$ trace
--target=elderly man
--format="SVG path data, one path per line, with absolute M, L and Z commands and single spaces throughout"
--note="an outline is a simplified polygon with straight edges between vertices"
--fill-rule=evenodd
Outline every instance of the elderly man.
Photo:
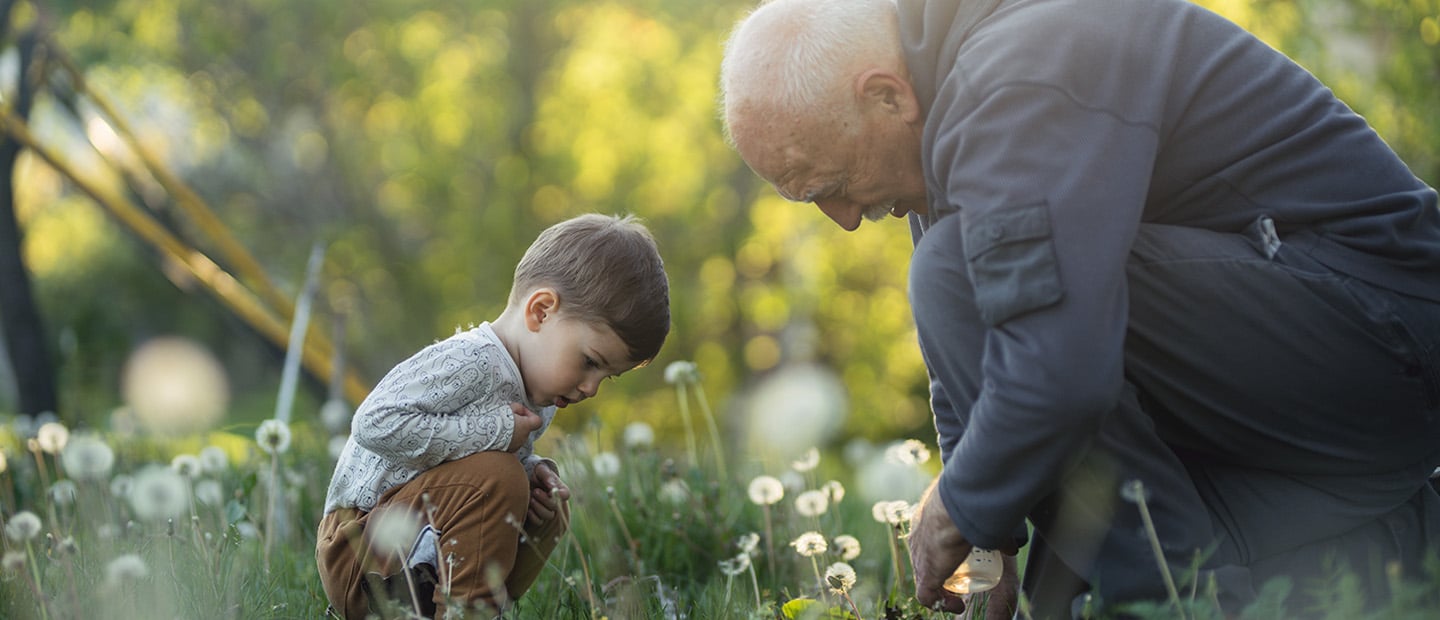
M 1225 19 L 1181 0 L 899 0 L 778 0 L 762 5 L 737 26 L 726 47 L 721 80 L 726 128 L 740 156 L 786 199 L 812 203 L 847 231 L 886 215 L 907 216 L 916 245 L 910 269 L 912 306 L 931 381 L 931 399 L 944 463 L 910 538 L 918 599 L 955 611 L 964 603 L 939 587 L 972 546 L 1013 550 L 1034 527 L 1023 586 L 1040 617 L 1067 616 L 1082 606 L 1166 599 L 1168 589 L 1149 542 L 1154 536 L 1176 580 L 1193 562 L 1202 564 L 1201 585 L 1217 582 L 1221 606 L 1234 610 L 1272 577 L 1288 576 L 1300 594 L 1334 565 L 1357 570 L 1378 604 L 1386 566 L 1414 575 L 1440 539 L 1440 500 L 1427 480 L 1440 458 L 1440 224 L 1435 191 L 1416 178 L 1367 124 L 1306 71 Z M 1154 535 L 1142 525 L 1141 501 L 1154 518 Z

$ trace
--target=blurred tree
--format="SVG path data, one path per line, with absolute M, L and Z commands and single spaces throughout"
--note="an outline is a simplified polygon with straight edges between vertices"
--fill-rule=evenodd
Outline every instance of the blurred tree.
M 724 35 L 752 2 L 739 0 L 378 0 L 361 4 L 340 1 L 50 0 L 43 7 L 91 86 L 111 97 L 145 144 L 196 189 L 288 292 L 298 291 L 308 248 L 317 240 L 328 245 L 315 331 L 346 326 L 345 356 L 373 378 L 421 346 L 468 324 L 495 317 L 503 307 L 514 263 L 543 226 L 584 211 L 632 212 L 648 220 L 660 243 L 672 281 L 673 333 L 656 366 L 683 358 L 696 361 L 727 433 L 740 436 L 746 395 L 754 384 L 790 363 L 814 362 L 838 372 L 849 395 L 843 432 L 877 439 L 930 435 L 926 383 L 906 299 L 909 232 L 897 222 L 843 234 L 806 206 L 787 204 L 756 179 L 724 142 L 716 112 L 716 78 Z M 26 167 L 18 208 L 49 342 L 60 342 L 63 397 L 97 409 L 115 398 L 111 377 L 138 339 L 160 333 L 184 332 L 219 350 L 240 393 L 271 409 L 279 350 L 258 344 L 211 302 L 186 295 L 193 282 L 125 240 L 39 165 Z M 1207 3 L 1315 69 L 1360 109 L 1423 176 L 1436 182 L 1435 0 L 1214 0 Z M 675 399 L 654 369 L 606 386 L 606 395 L 560 420 L 564 431 L 592 432 L 586 421 L 603 421 L 606 445 L 626 420 L 644 419 L 672 438 L 679 433 Z M 1393 39 L 1376 56 L 1387 69 L 1372 83 L 1333 77 L 1326 62 L 1341 50 L 1332 35 L 1355 24 Z M 34 125 L 57 144 L 106 143 L 104 134 L 57 121 L 41 101 Z M 162 200 L 145 201 L 144 180 L 133 191 L 159 217 L 175 207 Z M 132 301 L 99 294 L 102 281 L 137 292 Z M 1350 7 L 1347 19 L 1321 20 L 1325 7 Z M 198 240 L 183 217 L 168 217 L 180 235 Z M 1384 36 L 1366 33 L 1357 39 L 1365 50 Z M 317 377 L 310 392 L 323 395 L 327 377 Z
M 0 329 L 15 377 L 19 413 L 29 415 L 56 410 L 57 404 L 54 369 L 44 335 L 46 331 L 34 298 L 29 275 L 21 251 L 22 236 L 15 210 L 17 166 L 22 145 L 12 138 L 0 136 Z M 0 2 L 0 39 L 13 42 L 17 59 L 14 89 L 8 98 L 10 115 L 23 121 L 29 118 L 37 90 L 43 86 L 45 55 L 37 25 L 33 23 L 15 23 L 12 12 L 14 2 Z

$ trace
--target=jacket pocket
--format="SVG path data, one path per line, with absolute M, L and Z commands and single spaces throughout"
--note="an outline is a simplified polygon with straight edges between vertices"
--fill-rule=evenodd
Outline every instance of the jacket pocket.
M 966 257 L 976 296 L 976 303 L 981 319 L 992 327 L 1025 313 L 1055 304 L 1064 297 L 1053 243 L 1050 215 L 1045 202 L 1016 207 L 1004 207 L 971 219 L 962 233 L 966 248 Z

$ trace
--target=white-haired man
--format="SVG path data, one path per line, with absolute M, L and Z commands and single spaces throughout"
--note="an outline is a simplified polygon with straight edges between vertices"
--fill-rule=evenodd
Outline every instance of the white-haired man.
M 1106 606 L 1168 597 L 1135 502 L 1145 500 L 1170 569 L 1178 575 L 1198 560 L 1219 585 L 1221 605 L 1233 611 L 1271 577 L 1289 576 L 1300 593 L 1335 560 L 1347 563 L 1380 601 L 1386 565 L 1413 575 L 1440 540 L 1440 501 L 1427 478 L 1440 460 L 1440 220 L 1435 191 L 1416 178 L 1373 131 L 1306 71 L 1225 19 L 1182 0 L 899 0 L 774 0 L 742 20 L 728 41 L 720 75 L 727 132 L 746 164 L 790 200 L 812 203 L 847 231 L 887 215 L 908 216 L 916 247 L 910 269 L 912 307 L 931 380 L 931 396 L 944 466 L 920 513 L 910 544 L 919 601 L 958 611 L 964 603 L 939 587 L 973 545 L 1012 550 L 1025 542 L 1025 519 L 1035 527 L 1023 586 L 1040 618 L 1071 615 L 1083 603 Z

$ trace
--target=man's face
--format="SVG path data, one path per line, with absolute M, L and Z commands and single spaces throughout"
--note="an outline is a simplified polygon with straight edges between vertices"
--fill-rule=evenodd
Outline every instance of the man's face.
M 785 122 L 781 115 L 757 113 L 747 115 L 742 112 L 731 119 L 732 135 L 741 156 L 754 171 L 773 185 L 781 196 L 791 201 L 812 203 L 845 230 L 853 232 L 860 224 L 862 218 L 877 221 L 888 215 L 899 217 L 911 211 L 924 212 L 926 208 L 918 142 L 908 128 L 883 118 L 868 118 L 852 112 L 833 114 L 829 123 L 817 118 L 808 121 Z

